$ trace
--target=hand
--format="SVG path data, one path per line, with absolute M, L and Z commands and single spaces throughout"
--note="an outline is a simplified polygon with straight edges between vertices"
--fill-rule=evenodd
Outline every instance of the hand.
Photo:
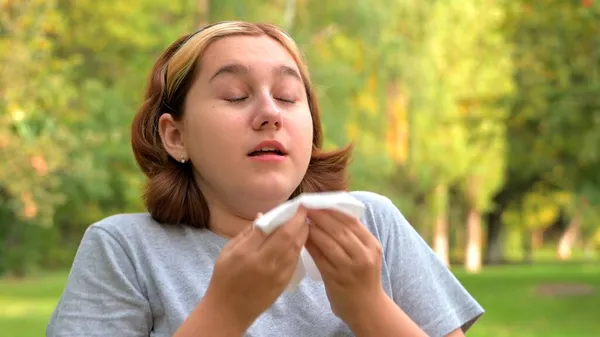
M 251 325 L 254 320 L 274 302 L 286 288 L 295 270 L 301 249 L 305 245 L 308 235 L 308 227 L 306 223 L 306 210 L 301 207 L 293 218 L 273 232 L 268 236 L 258 228 L 252 226 L 237 236 L 225 246 L 217 259 L 212 277 L 205 298 L 226 315 L 232 316 L 233 324 L 239 324 L 243 326 L 244 331 Z
M 339 212 L 327 210 L 312 210 L 307 213 L 310 220 L 309 236 L 306 246 L 322 276 L 330 303 L 333 312 L 350 326 L 360 317 L 362 312 L 374 302 L 378 302 L 386 296 L 381 284 L 381 273 L 382 251 L 381 246 L 376 238 L 357 220 Z

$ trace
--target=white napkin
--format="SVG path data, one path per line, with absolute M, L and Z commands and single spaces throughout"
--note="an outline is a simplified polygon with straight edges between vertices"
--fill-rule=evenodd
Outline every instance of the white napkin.
M 321 192 L 319 193 L 305 193 L 276 207 L 263 215 L 254 222 L 255 226 L 260 228 L 264 233 L 269 234 L 292 218 L 295 214 L 300 205 L 310 209 L 333 209 L 352 217 L 359 218 L 363 215 L 366 206 L 360 201 L 352 196 L 347 192 Z M 322 281 L 321 275 L 308 251 L 303 246 L 300 256 L 300 260 L 288 287 L 288 291 L 294 291 L 297 287 L 302 279 L 307 275 L 312 279 L 316 281 Z

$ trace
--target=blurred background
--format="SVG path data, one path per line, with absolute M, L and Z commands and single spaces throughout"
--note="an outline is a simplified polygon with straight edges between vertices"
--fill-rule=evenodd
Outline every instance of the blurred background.
M 374 191 L 390 197 L 439 256 L 488 311 L 468 336 L 600 337 L 600 119 L 600 1 L 588 0 L 244 0 L 100 0 L 0 0 L 0 329 L 2 337 L 41 337 L 64 285 L 72 259 L 85 229 L 93 222 L 117 212 L 144 212 L 139 193 L 145 181 L 133 158 L 129 141 L 130 122 L 141 98 L 152 64 L 164 48 L 179 36 L 210 22 L 232 19 L 272 22 L 291 32 L 306 55 L 319 95 L 328 148 L 355 143 L 351 188 Z

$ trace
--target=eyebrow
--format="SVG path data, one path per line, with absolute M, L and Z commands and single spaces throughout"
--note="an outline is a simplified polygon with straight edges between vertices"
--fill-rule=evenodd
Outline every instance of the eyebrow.
M 250 72 L 249 68 L 243 65 L 239 64 L 229 64 L 221 67 L 213 74 L 209 80 L 209 82 L 220 75 L 225 74 L 247 74 Z M 285 65 L 281 65 L 273 70 L 274 74 L 278 76 L 290 76 L 295 78 L 301 82 L 303 82 L 302 78 L 297 71 L 293 68 Z
M 231 74 L 246 74 L 250 71 L 249 70 L 248 68 L 240 64 L 228 64 L 230 65 L 225 65 L 221 67 L 213 74 L 209 80 L 209 82 L 220 75 L 228 73 Z
M 274 70 L 275 74 L 281 76 L 290 76 L 295 78 L 301 82 L 303 82 L 302 78 L 295 69 L 292 68 L 288 66 L 282 65 L 281 65 Z

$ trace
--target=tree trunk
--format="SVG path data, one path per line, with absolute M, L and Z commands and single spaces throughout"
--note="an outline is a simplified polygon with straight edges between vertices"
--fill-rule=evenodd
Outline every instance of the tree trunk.
M 532 245 L 533 251 L 542 247 L 544 243 L 544 229 L 537 229 L 532 232 L 532 237 L 531 239 Z
M 481 269 L 482 260 L 481 227 L 481 216 L 479 211 L 472 207 L 469 212 L 467 222 L 467 244 L 465 260 L 465 268 L 468 272 L 475 273 L 479 272 Z
M 481 216 L 480 212 L 477 207 L 477 186 L 478 180 L 472 175 L 469 179 L 467 189 L 467 198 L 470 210 L 469 208 L 467 223 L 467 243 L 465 261 L 465 268 L 467 272 L 476 273 L 481 270 L 482 260 L 482 239 Z
M 387 83 L 386 107 L 388 123 L 387 142 L 388 152 L 394 160 L 400 164 L 406 164 L 409 154 L 409 130 L 408 132 L 409 123 L 407 113 L 407 99 L 403 93 L 396 78 L 391 78 Z
M 523 254 L 523 259 L 524 263 L 530 264 L 533 263 L 533 252 L 534 240 L 536 231 L 526 229 L 522 231 Z
M 438 257 L 446 267 L 450 268 L 449 249 L 448 224 L 447 199 L 447 187 L 443 184 L 439 184 L 435 190 L 436 217 L 435 220 L 434 233 L 433 248 Z
M 497 209 L 487 215 L 487 227 L 488 227 L 486 239 L 487 243 L 485 255 L 485 260 L 486 264 L 494 265 L 503 262 L 504 258 L 504 241 L 503 230 L 504 228 L 501 217 L 505 207 L 498 207 Z
M 197 0 L 197 20 L 196 20 L 199 27 L 201 27 L 209 24 L 210 20 L 210 0 Z
M 504 225 L 501 218 L 503 213 L 511 202 L 519 204 L 527 191 L 529 191 L 533 185 L 541 179 L 537 176 L 531 176 L 526 179 L 515 179 L 510 170 L 507 173 L 506 183 L 501 190 L 497 192 L 493 199 L 494 209 L 486 214 L 487 229 L 487 242 L 485 254 L 485 264 L 498 264 L 504 262 Z
M 287 31 L 291 30 L 294 24 L 296 13 L 296 0 L 285 0 L 285 5 L 283 19 L 283 29 Z
M 567 260 L 571 258 L 572 250 L 574 244 L 575 244 L 579 230 L 581 226 L 581 216 L 579 212 L 577 212 L 560 238 L 558 243 L 557 250 L 557 258 L 560 260 Z
M 453 229 L 453 235 L 449 245 L 450 247 L 450 259 L 451 263 L 454 261 L 460 263 L 464 263 L 465 253 L 465 249 L 467 244 L 466 240 L 467 236 L 466 231 L 465 220 L 464 222 L 465 217 L 462 217 L 460 223 L 449 221 L 449 227 Z

